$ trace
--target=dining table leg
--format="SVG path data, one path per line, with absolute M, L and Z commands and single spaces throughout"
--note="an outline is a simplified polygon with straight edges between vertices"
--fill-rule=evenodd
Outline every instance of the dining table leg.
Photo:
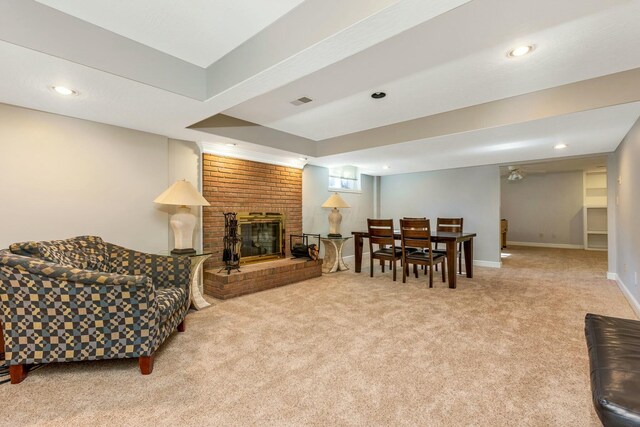
M 473 238 L 464 241 L 463 244 L 464 256 L 465 262 L 466 276 L 469 278 L 473 278 Z
M 457 248 L 458 246 L 455 240 L 446 242 L 447 260 L 447 270 L 448 276 L 449 288 L 455 289 L 457 284 Z
M 356 234 L 354 235 L 355 257 L 355 272 L 360 274 L 362 265 L 363 245 L 363 239 L 362 235 Z

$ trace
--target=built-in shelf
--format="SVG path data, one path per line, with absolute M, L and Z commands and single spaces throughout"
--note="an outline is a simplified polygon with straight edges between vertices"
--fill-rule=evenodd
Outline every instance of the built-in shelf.
M 608 243 L 607 220 L 607 174 L 606 170 L 597 170 L 584 172 L 584 199 L 583 203 L 584 207 L 583 211 L 584 227 L 584 247 L 588 250 L 607 250 Z

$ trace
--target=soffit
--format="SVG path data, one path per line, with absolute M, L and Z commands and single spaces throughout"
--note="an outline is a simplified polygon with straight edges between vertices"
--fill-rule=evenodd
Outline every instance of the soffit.
M 318 141 L 531 92 L 640 67 L 640 51 L 637 47 L 640 31 L 636 17 L 640 15 L 640 2 L 619 0 L 606 2 L 598 0 L 568 1 L 545 0 L 485 0 L 470 2 L 365 50 L 289 84 L 228 109 L 224 114 Z M 515 59 L 507 59 L 506 52 L 515 45 L 536 44 L 536 50 L 530 55 Z M 302 96 L 312 98 L 313 102 L 295 107 L 289 102 Z M 369 95 L 376 91 L 385 91 L 388 97 L 375 101 Z
M 135 41 L 203 68 L 207 67 L 252 37 L 300 4 L 304 0 L 193 0 L 185 1 L 161 0 L 120 0 L 98 1 L 74 0 L 37 0 L 38 2 Z

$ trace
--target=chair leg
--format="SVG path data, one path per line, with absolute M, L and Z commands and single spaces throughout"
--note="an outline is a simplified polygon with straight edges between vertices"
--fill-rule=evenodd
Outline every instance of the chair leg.
M 186 329 L 185 324 L 185 320 L 183 319 L 181 323 L 177 326 L 177 331 L 180 332 L 185 332 Z
M 463 253 L 459 252 L 458 257 L 458 274 L 463 274 L 462 267 L 462 254 Z
M 446 264 L 443 260 L 442 265 L 442 281 L 443 283 L 446 282 Z
M 28 371 L 27 370 L 26 365 L 9 365 L 10 383 L 13 384 L 18 384 L 22 382 L 27 376 Z
M 396 261 L 395 258 L 392 262 L 393 268 L 392 266 L 393 270 L 393 280 L 395 283 L 396 279 Z
M 408 265 L 405 261 L 401 266 L 403 274 L 403 276 L 402 283 L 406 283 L 407 274 L 408 270 Z
M 433 288 L 433 272 L 434 266 L 432 263 L 429 267 L 429 288 Z
M 373 257 L 371 257 L 370 260 L 370 277 L 373 277 L 373 272 L 374 264 Z
M 414 274 L 417 279 L 419 277 L 418 272 L 418 265 L 416 264 L 414 264 Z
M 140 371 L 141 371 L 142 375 L 147 375 L 151 374 L 153 370 L 154 360 L 154 355 L 149 355 L 151 356 L 141 356 L 138 358 Z
M 381 268 L 383 274 L 385 271 L 385 267 L 386 261 L 382 260 L 380 260 Z

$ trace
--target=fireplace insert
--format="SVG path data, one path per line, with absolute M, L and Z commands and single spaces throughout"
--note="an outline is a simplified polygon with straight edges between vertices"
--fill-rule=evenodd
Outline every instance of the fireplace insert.
M 285 241 L 284 237 L 285 229 L 285 219 L 284 215 L 280 213 L 260 212 L 241 212 L 237 214 L 240 242 L 240 263 L 242 264 L 284 257 L 285 253 Z

